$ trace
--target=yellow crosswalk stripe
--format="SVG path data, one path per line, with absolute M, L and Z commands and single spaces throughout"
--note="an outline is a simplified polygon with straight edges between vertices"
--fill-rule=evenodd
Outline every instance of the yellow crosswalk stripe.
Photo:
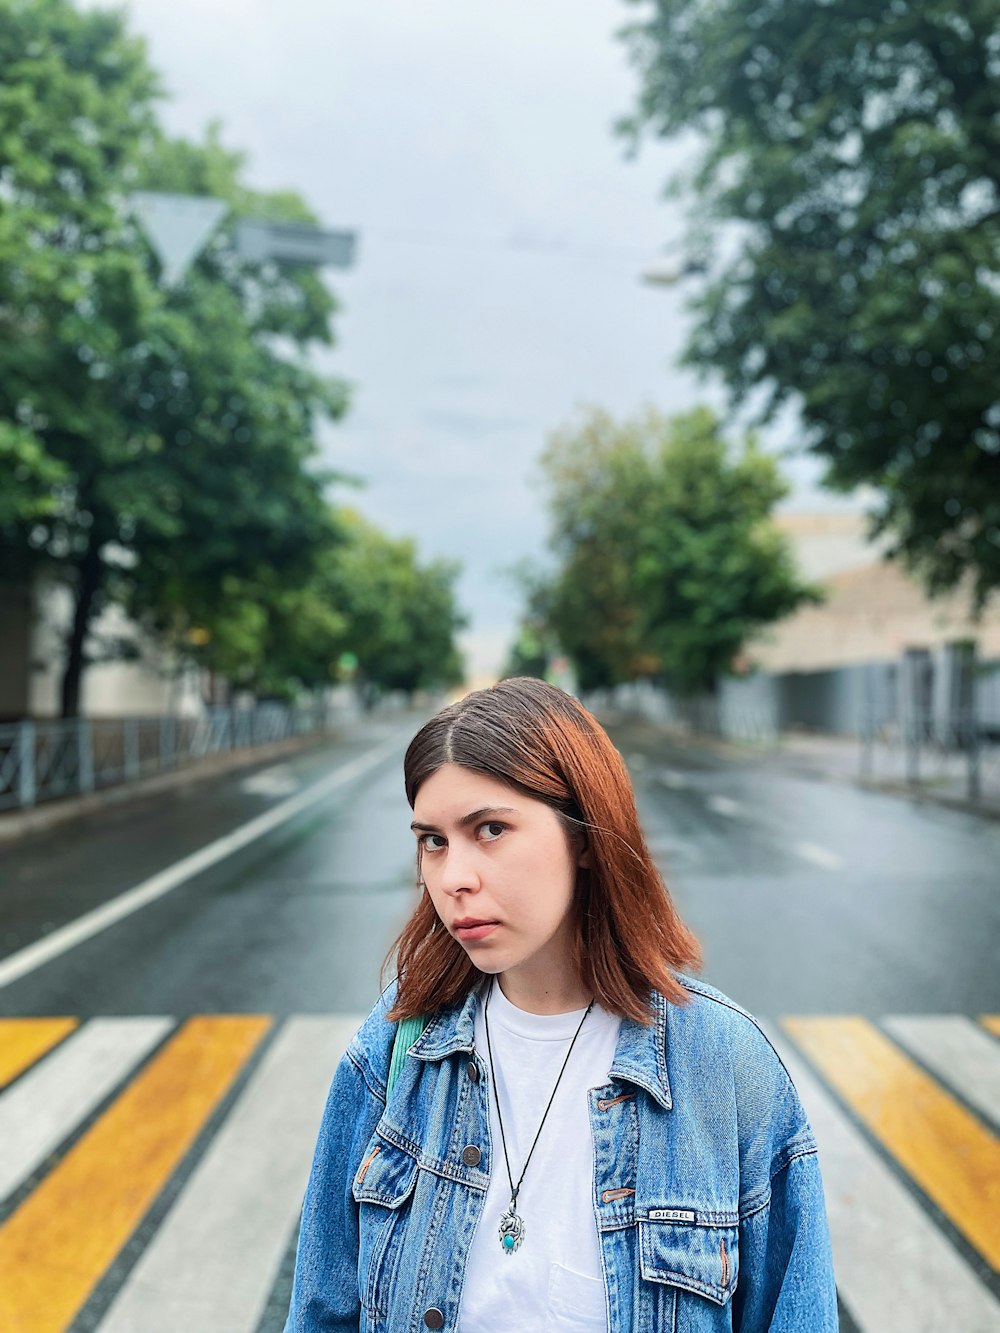
M 0 1019 L 0 1090 L 62 1040 L 78 1026 L 78 1019 L 57 1017 L 53 1018 L 32 1018 Z
M 1000 1263 L 1000 1141 L 982 1122 L 909 1059 L 869 1022 L 857 1016 L 785 1018 L 781 1025 L 886 1148 L 967 1239 L 996 1269 Z
M 271 1024 L 267 1015 L 192 1017 L 0 1228 L 0 1329 L 26 1333 L 64 1333 L 98 1281 L 128 1239 Z
M 981 1015 L 979 1021 L 984 1027 L 994 1035 L 1000 1037 L 1000 1015 Z

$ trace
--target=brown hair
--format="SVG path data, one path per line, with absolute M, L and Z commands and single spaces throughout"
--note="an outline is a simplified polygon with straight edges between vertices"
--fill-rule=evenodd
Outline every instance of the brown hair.
M 410 742 L 404 761 L 406 796 L 412 809 L 421 783 L 448 762 L 495 779 L 555 809 L 571 838 L 587 838 L 592 868 L 579 870 L 576 889 L 575 961 L 581 981 L 606 1010 L 647 1024 L 651 1020 L 650 988 L 683 1005 L 691 997 L 668 969 L 701 965 L 699 941 L 681 919 L 646 846 L 639 824 L 631 782 L 624 761 L 597 720 L 574 697 L 539 679 L 518 676 L 470 694 L 432 717 Z M 463 999 L 482 975 L 440 921 L 425 888 L 419 904 L 390 950 L 386 963 L 395 955 L 399 984 L 390 1019 L 427 1015 Z

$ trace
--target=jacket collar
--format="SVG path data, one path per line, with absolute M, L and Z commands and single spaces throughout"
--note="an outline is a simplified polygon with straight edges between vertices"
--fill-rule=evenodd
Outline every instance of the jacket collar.
M 622 1019 L 610 1076 L 641 1086 L 665 1109 L 670 1110 L 673 1104 L 666 1066 L 667 1001 L 658 991 L 650 994 L 655 1019 L 650 1025 L 644 1025 L 626 1017 Z M 480 990 L 474 987 L 462 1002 L 434 1016 L 409 1051 L 414 1057 L 430 1061 L 438 1061 L 458 1052 L 472 1053 L 474 1049 L 476 1011 Z

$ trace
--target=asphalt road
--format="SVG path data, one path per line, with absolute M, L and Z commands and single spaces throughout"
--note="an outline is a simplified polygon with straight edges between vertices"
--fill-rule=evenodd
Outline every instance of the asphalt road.
M 414 900 L 413 842 L 401 779 L 402 749 L 421 719 L 394 717 L 282 762 L 163 792 L 0 847 L 0 1081 L 0 1159 L 0 1328 L 103 1333 L 277 1333 L 287 1302 L 297 1214 L 326 1087 L 340 1051 L 378 992 L 381 962 Z M 846 1332 L 1000 1331 L 1000 1152 L 1000 969 L 1000 823 L 843 785 L 806 779 L 770 764 L 672 744 L 647 726 L 629 722 L 612 731 L 633 772 L 646 837 L 682 913 L 704 944 L 703 976 L 760 1019 L 796 1081 L 820 1143 Z

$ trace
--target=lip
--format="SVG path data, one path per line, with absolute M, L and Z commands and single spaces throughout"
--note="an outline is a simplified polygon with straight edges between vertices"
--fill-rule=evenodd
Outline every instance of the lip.
M 461 918 L 453 923 L 452 929 L 456 937 L 461 941 L 476 941 L 484 938 L 500 926 L 499 921 L 473 918 Z

